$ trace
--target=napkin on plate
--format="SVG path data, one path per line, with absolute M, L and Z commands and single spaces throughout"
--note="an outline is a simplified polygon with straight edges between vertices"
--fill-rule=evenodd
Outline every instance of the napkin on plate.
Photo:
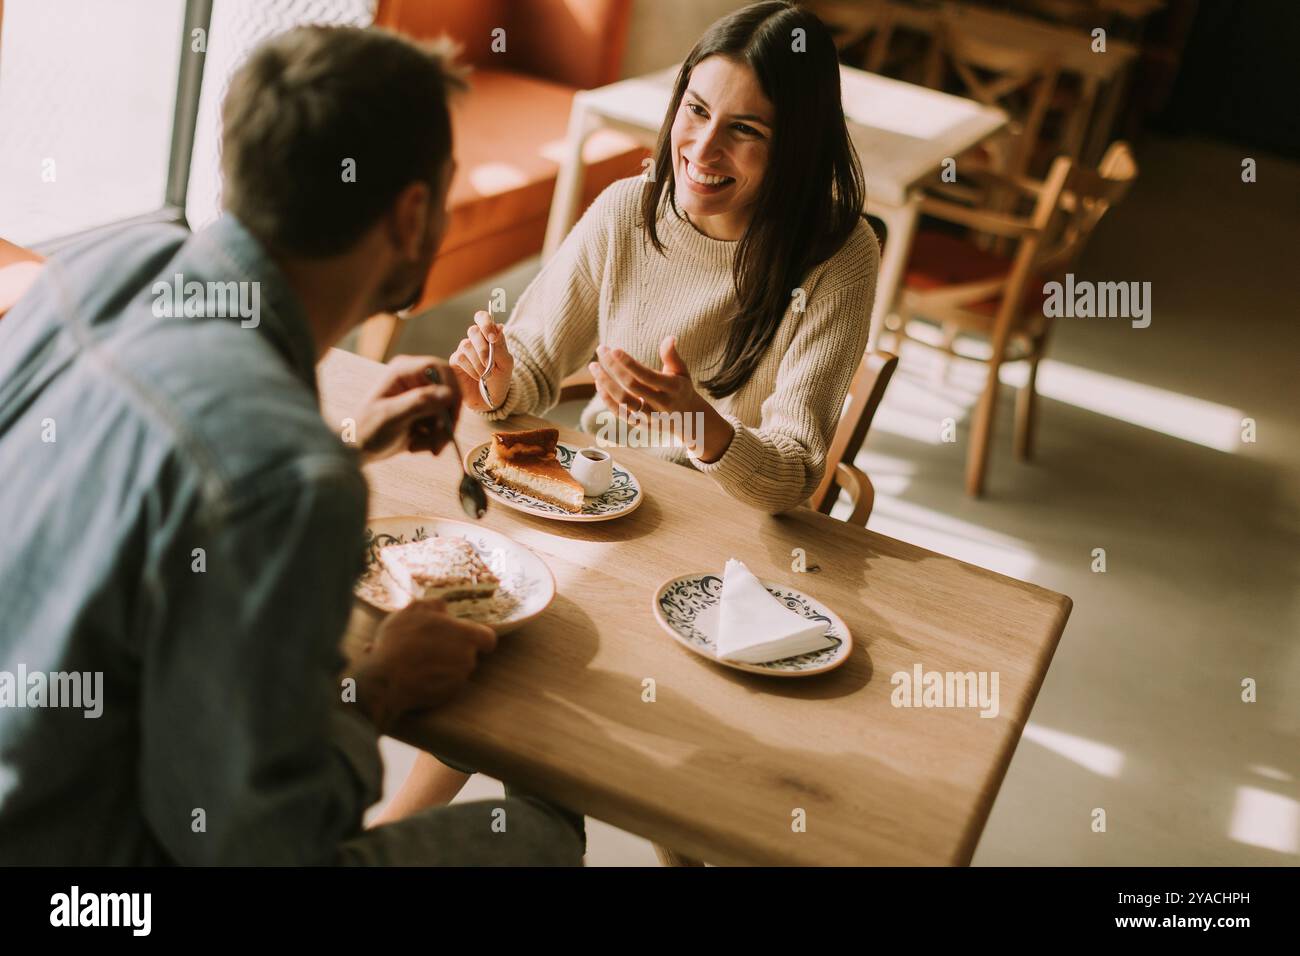
M 725 566 L 716 637 L 718 659 L 748 663 L 764 663 L 815 651 L 834 645 L 834 640 L 826 636 L 827 624 L 823 621 L 812 621 L 789 609 L 769 593 L 763 585 L 741 561 L 731 558 Z

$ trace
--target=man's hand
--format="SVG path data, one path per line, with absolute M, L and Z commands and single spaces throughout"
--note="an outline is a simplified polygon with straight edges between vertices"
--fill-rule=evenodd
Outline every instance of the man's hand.
M 417 601 L 390 616 L 380 625 L 375 644 L 357 662 L 350 675 L 356 682 L 358 704 L 380 733 L 385 733 L 405 715 L 435 707 L 448 699 L 467 682 L 477 665 L 479 655 L 496 649 L 496 635 L 489 626 L 458 619 L 446 613 L 445 603 L 441 601 Z
M 398 356 L 388 363 L 384 377 L 357 414 L 357 441 L 365 462 L 380 460 L 403 451 L 430 451 L 437 455 L 451 438 L 443 426 L 441 413 L 445 410 L 454 426 L 460 409 L 460 390 L 446 361 L 430 356 Z

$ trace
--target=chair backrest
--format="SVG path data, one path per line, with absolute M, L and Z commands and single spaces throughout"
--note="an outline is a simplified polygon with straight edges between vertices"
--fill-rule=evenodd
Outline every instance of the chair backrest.
M 1129 145 L 1123 141 L 1117 141 L 1109 147 L 1095 170 L 1075 164 L 1071 165 L 1054 214 L 1036 253 L 1035 271 L 1041 277 L 1056 277 L 1070 270 L 1077 262 L 1097 225 L 1108 211 L 1122 200 L 1138 176 L 1138 167 Z
M 1070 157 L 1058 156 L 1053 162 L 1046 177 L 1038 188 L 1037 195 L 1033 210 L 1025 224 L 1028 228 L 1021 236 L 1006 279 L 998 279 L 1000 301 L 992 331 L 994 354 L 1001 355 L 1007 337 L 1020 314 L 1030 283 L 1036 281 L 1041 272 L 1045 258 L 1044 250 L 1059 209 L 1065 187 L 1075 166 Z M 992 294 L 991 289 L 982 293 L 967 294 L 966 300 L 973 303 Z M 971 290 L 979 284 L 972 284 Z
M 1029 220 L 1030 230 L 1021 240 L 1004 288 L 993 331 L 994 354 L 1000 354 L 1006 337 L 1020 313 L 1029 285 L 1061 276 L 1077 261 L 1094 229 L 1107 210 L 1124 196 L 1136 178 L 1137 166 L 1127 142 L 1116 142 L 1108 149 L 1097 170 L 1081 166 L 1066 156 L 1057 156 L 1038 191 L 1038 197 Z
M 837 50 L 844 51 L 867 42 L 866 58 L 861 65 L 868 71 L 879 72 L 886 58 L 894 28 L 894 16 L 889 0 L 805 0 L 802 4 L 830 28 Z
M 898 363 L 898 356 L 882 351 L 874 351 L 866 354 L 859 366 L 850 387 L 844 410 L 827 454 L 825 470 L 822 479 L 810 500 L 810 506 L 825 514 L 829 514 L 839 494 L 836 470 L 839 463 L 852 464 L 862 446 L 876 412 Z
M 1050 21 L 1075 27 L 1091 29 L 1096 27 L 1109 28 L 1113 19 L 1113 14 L 1104 8 L 1094 0 L 1014 0 L 1013 6 L 1025 12 Z
M 463 46 L 461 60 L 476 66 L 501 68 L 535 76 L 580 89 L 590 89 L 618 80 L 630 21 L 632 0 L 457 0 L 379 0 L 374 23 L 424 40 L 446 34 Z M 494 39 L 504 43 L 504 52 L 493 51 Z
M 946 15 L 939 22 L 927 79 L 927 85 L 941 89 L 945 78 L 945 64 L 950 65 L 965 94 L 983 104 L 1006 110 L 1011 117 L 1009 129 L 1014 145 L 1000 171 L 1018 175 L 1025 170 L 1039 137 L 1057 81 L 1060 66 L 1051 57 L 1006 45 L 990 38 L 973 34 Z
M 908 309 L 923 312 L 933 319 L 957 321 L 973 306 L 995 298 L 999 302 L 990 332 L 997 355 L 1020 318 L 1030 285 L 1058 278 L 1074 265 L 1100 219 L 1114 204 L 1121 200 L 1137 176 L 1137 165 L 1126 142 L 1112 144 L 1096 171 L 1080 166 L 1067 156 L 1057 156 L 1043 182 L 1015 179 L 1033 199 L 1033 210 L 1024 216 L 958 206 L 949 202 L 933 201 L 922 204 L 922 211 L 1017 243 L 1007 271 L 985 278 L 923 291 L 909 290 L 903 293 Z M 1008 184 L 1014 182 L 1004 177 L 992 177 Z

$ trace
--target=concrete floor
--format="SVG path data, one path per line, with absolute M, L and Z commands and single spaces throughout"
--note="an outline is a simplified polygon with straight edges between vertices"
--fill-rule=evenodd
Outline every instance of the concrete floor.
M 976 864 L 1149 865 L 1300 863 L 1300 519 L 1300 428 L 1295 413 L 1300 304 L 1294 270 L 1300 165 L 1258 156 L 1258 183 L 1240 182 L 1241 151 L 1214 143 L 1154 140 L 1138 151 L 1143 174 L 1127 201 L 1102 224 L 1078 271 L 1078 278 L 1152 282 L 1153 316 L 1149 329 L 1116 319 L 1061 319 L 1040 382 L 1043 395 L 1037 461 L 1017 464 L 1010 451 L 1011 389 L 1001 406 L 987 497 L 972 502 L 961 491 L 968 413 L 979 387 L 981 367 L 960 360 L 942 368 L 924 351 L 907 349 L 859 461 L 878 486 L 872 529 L 1069 594 L 1075 608 L 975 855 Z M 495 285 L 513 301 L 537 267 L 532 261 L 407 325 L 400 349 L 446 354 Z M 592 821 L 588 865 L 642 865 L 656 862 L 646 841 Z M 390 787 L 399 783 L 414 754 L 401 744 L 384 741 Z M 461 799 L 500 795 L 497 781 L 474 778 Z M 941 421 L 951 415 L 960 423 L 957 443 L 940 442 Z M 1256 681 L 1257 702 L 1242 702 L 1242 680 Z M 1244 418 L 1255 420 L 1256 442 L 1241 441 Z M 1106 572 L 1092 571 L 1096 548 L 1105 549 Z M 1106 810 L 1106 832 L 1093 832 L 1096 808 Z

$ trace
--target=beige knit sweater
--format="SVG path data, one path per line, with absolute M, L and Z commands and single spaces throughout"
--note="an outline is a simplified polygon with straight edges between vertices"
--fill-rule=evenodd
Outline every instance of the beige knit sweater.
M 647 182 L 638 177 L 616 181 L 598 197 L 520 298 L 505 330 L 515 366 L 507 399 L 489 418 L 496 421 L 512 414 L 543 414 L 558 402 L 561 379 L 586 367 L 599 343 L 622 349 L 649 368 L 660 369 L 659 345 L 665 336 L 672 335 L 699 391 L 736 430 L 724 456 L 712 463 L 699 462 L 679 447 L 655 450 L 658 454 L 688 462 L 737 499 L 775 514 L 804 502 L 816 488 L 852 376 L 864 353 L 879 261 L 877 240 L 864 219 L 835 256 L 809 271 L 766 354 L 746 384 L 730 396 L 713 400 L 700 385 L 721 361 L 734 300 L 732 265 L 737 243 L 708 238 L 665 204 L 658 225 L 666 254 L 660 255 L 644 238 L 639 207 Z M 583 413 L 583 429 L 595 433 L 605 408 L 597 396 Z

